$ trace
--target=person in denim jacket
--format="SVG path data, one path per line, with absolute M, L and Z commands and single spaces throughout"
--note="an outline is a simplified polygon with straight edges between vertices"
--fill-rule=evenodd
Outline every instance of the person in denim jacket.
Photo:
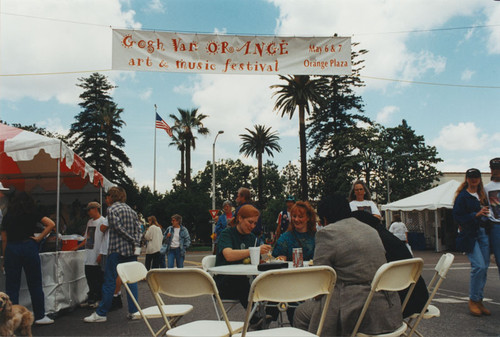
M 163 241 L 163 245 L 166 249 L 168 263 L 167 264 L 168 268 L 174 268 L 174 260 L 176 263 L 176 267 L 182 269 L 187 248 L 190 246 L 191 242 L 190 236 L 188 231 L 186 227 L 182 225 L 182 216 L 176 214 L 171 217 L 172 225 L 167 228 Z
M 488 269 L 490 260 L 489 237 L 482 225 L 482 218 L 488 217 L 489 211 L 488 207 L 481 205 L 487 205 L 487 203 L 480 172 L 479 170 L 472 168 L 466 171 L 465 181 L 461 184 L 457 190 L 453 210 L 453 214 L 454 220 L 459 224 L 459 233 L 457 239 L 457 249 L 467 253 L 471 266 L 469 294 L 469 309 L 471 314 L 475 316 L 490 315 L 490 311 L 483 306 L 483 293 L 486 282 Z

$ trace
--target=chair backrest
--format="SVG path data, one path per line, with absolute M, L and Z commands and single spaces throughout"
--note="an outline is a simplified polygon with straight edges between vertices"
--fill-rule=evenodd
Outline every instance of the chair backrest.
M 252 283 L 249 295 L 249 303 L 247 309 L 247 315 L 241 336 L 244 337 L 248 328 L 251 311 L 254 302 L 268 301 L 277 302 L 292 302 L 303 301 L 321 295 L 327 295 L 324 305 L 317 334 L 320 335 L 326 315 L 327 310 L 333 291 L 336 281 L 337 275 L 333 268 L 326 266 L 303 267 L 302 268 L 271 270 L 267 271 L 259 275 Z
M 230 336 L 234 333 L 229 322 L 227 315 L 218 292 L 217 287 L 212 277 L 206 271 L 196 268 L 172 268 L 170 269 L 151 269 L 147 274 L 147 281 L 154 298 L 160 304 L 159 294 L 166 295 L 172 297 L 194 297 L 204 295 L 212 295 L 221 311 L 223 319 L 226 323 Z M 169 330 L 171 327 L 168 320 L 164 320 Z M 165 315 L 160 307 L 163 316 Z
M 435 271 L 436 271 L 442 279 L 446 278 L 446 276 L 454 260 L 454 255 L 450 253 L 446 253 L 441 256 L 441 257 L 435 267 Z
M 136 261 L 121 263 L 117 265 L 117 271 L 123 283 L 135 283 L 146 278 L 147 270 L 145 266 L 141 263 Z
M 219 294 L 215 283 L 213 279 L 206 271 L 196 268 L 174 268 L 172 269 L 152 269 L 147 274 L 147 280 L 152 291 L 173 297 L 194 297 L 204 295 L 212 295 Z
M 435 267 L 435 273 L 433 277 L 429 283 L 428 288 L 430 291 L 429 297 L 416 320 L 407 336 L 410 337 L 416 330 L 416 329 L 423 317 L 441 284 L 446 277 L 448 272 L 449 271 L 454 260 L 454 255 L 450 253 L 444 253 L 441 257 Z
M 204 257 L 203 258 L 201 262 L 203 270 L 208 271 L 208 268 L 214 267 L 216 262 L 216 256 L 214 255 L 208 255 Z
M 413 258 L 411 259 L 399 260 L 383 264 L 377 271 L 375 274 L 371 284 L 371 290 L 366 300 L 362 310 L 352 334 L 352 336 L 355 336 L 359 328 L 368 308 L 375 293 L 379 291 L 399 291 L 410 287 L 408 292 L 402 305 L 402 311 L 405 307 L 421 274 L 423 267 L 423 260 L 420 258 Z

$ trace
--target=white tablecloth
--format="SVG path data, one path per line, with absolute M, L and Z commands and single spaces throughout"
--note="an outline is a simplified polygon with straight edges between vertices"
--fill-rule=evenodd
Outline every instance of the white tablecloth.
M 55 313 L 63 309 L 73 307 L 86 300 L 88 289 L 84 270 L 85 258 L 85 250 L 67 251 L 40 253 L 42 269 L 42 281 L 45 298 L 45 310 L 47 314 L 51 313 Z M 31 309 L 31 301 L 24 274 L 22 273 L 20 296 L 19 300 L 21 304 Z
M 217 274 L 222 275 L 239 275 L 254 276 L 264 272 L 257 270 L 257 265 L 245 264 L 232 264 L 230 265 L 217 266 L 208 268 L 208 272 L 215 275 Z M 304 262 L 304 267 L 308 267 L 309 261 Z M 289 264 L 289 268 L 293 268 L 292 262 L 288 262 Z

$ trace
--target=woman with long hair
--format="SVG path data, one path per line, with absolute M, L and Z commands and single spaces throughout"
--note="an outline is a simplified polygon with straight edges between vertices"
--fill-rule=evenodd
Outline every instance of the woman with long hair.
M 35 319 L 35 324 L 50 324 L 55 322 L 45 315 L 45 310 L 44 295 L 42 285 L 41 263 L 39 253 L 40 243 L 52 230 L 56 226 L 53 221 L 39 212 L 32 197 L 24 192 L 17 192 L 10 203 L 8 211 L 3 219 L 1 232 L 2 238 L 2 251 L 5 258 L 4 265 L 6 277 L 6 292 L 9 296 L 13 304 L 18 304 L 22 270 L 24 270 L 33 308 Z M 44 226 L 43 232 L 35 236 L 38 222 Z
M 292 253 L 294 248 L 302 248 L 304 262 L 312 259 L 314 255 L 316 226 L 316 213 L 312 207 L 308 202 L 298 201 L 292 207 L 290 211 L 291 215 L 291 221 L 287 231 L 280 236 L 273 250 L 272 255 L 280 259 L 288 261 L 293 261 Z
M 371 214 L 380 219 L 381 219 L 381 215 L 379 210 L 375 203 L 371 199 L 371 194 L 369 190 L 364 181 L 360 180 L 356 180 L 353 184 L 349 194 L 349 204 L 352 211 L 362 210 Z
M 457 249 L 467 253 L 471 265 L 468 307 L 471 314 L 475 316 L 488 315 L 492 313 L 483 305 L 483 293 L 486 282 L 490 259 L 489 238 L 482 224 L 482 218 L 489 216 L 489 210 L 487 206 L 487 202 L 479 169 L 471 168 L 466 171 L 465 180 L 459 187 L 456 192 L 455 200 L 453 210 L 453 216 L 459 227 L 459 233 L 457 237 Z

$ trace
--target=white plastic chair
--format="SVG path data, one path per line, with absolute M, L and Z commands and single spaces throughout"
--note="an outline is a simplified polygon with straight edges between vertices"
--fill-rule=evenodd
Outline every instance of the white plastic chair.
M 410 287 L 404 301 L 401 306 L 403 311 L 412 293 L 416 283 L 423 269 L 423 260 L 420 258 L 412 258 L 383 264 L 377 271 L 375 274 L 371 284 L 371 290 L 366 300 L 360 315 L 351 336 L 368 336 L 368 335 L 358 332 L 360 326 L 375 293 L 379 291 L 400 291 L 409 287 Z M 401 326 L 392 332 L 376 335 L 369 335 L 372 336 L 382 336 L 386 337 L 399 336 L 403 335 L 407 329 L 407 324 L 403 321 Z
M 253 282 L 250 289 L 249 298 L 249 303 L 247 309 L 245 323 L 240 337 L 251 336 L 320 336 L 321 334 L 329 304 L 332 296 L 337 277 L 336 273 L 333 268 L 326 266 L 314 266 L 301 268 L 270 270 L 259 275 Z M 248 332 L 249 322 L 252 315 L 252 308 L 254 303 L 266 301 L 277 302 L 294 302 L 303 301 L 321 295 L 326 296 L 320 320 L 316 334 L 292 327 L 282 327 L 258 331 L 254 331 Z
M 203 270 L 195 268 L 178 268 L 174 269 L 151 269 L 147 275 L 147 280 L 154 297 L 160 307 L 161 302 L 160 294 L 172 297 L 195 297 L 205 295 L 215 296 L 224 320 L 200 320 L 191 322 L 172 328 L 162 311 L 165 323 L 168 327 L 166 335 L 173 337 L 198 336 L 230 336 L 241 330 L 244 322 L 229 321 L 221 300 L 215 283 L 211 276 Z
M 139 305 L 132 293 L 128 285 L 146 279 L 147 271 L 146 267 L 141 262 L 128 262 L 124 263 L 117 264 L 117 271 L 127 292 L 132 299 L 138 310 L 134 315 L 137 318 L 142 318 L 151 333 L 153 337 L 160 335 L 168 326 L 165 324 L 155 333 L 148 320 L 154 318 L 161 318 L 163 312 L 170 321 L 169 323 L 173 325 L 184 315 L 193 310 L 193 305 L 162 305 L 162 312 L 161 312 L 157 305 L 142 309 Z
M 435 267 L 435 273 L 428 286 L 430 293 L 429 297 L 421 312 L 411 315 L 408 319 L 407 324 L 409 329 L 411 329 L 407 336 L 410 337 L 414 333 L 421 337 L 424 336 L 419 332 L 416 329 L 422 319 L 428 319 L 440 316 L 440 310 L 435 306 L 430 304 L 438 290 L 441 284 L 445 279 L 450 268 L 454 260 L 454 254 L 447 253 L 442 255 Z M 415 323 L 412 321 L 416 319 Z
M 207 271 L 208 273 L 208 269 L 215 266 L 216 260 L 216 256 L 214 255 L 208 255 L 204 257 L 203 258 L 201 262 L 203 270 Z M 225 307 L 226 313 L 227 313 L 237 305 L 240 303 L 239 300 L 229 299 L 222 299 L 222 303 L 227 306 Z M 213 300 L 214 307 L 218 316 L 219 320 L 222 320 L 222 315 L 218 312 L 217 305 L 215 298 L 212 298 Z

